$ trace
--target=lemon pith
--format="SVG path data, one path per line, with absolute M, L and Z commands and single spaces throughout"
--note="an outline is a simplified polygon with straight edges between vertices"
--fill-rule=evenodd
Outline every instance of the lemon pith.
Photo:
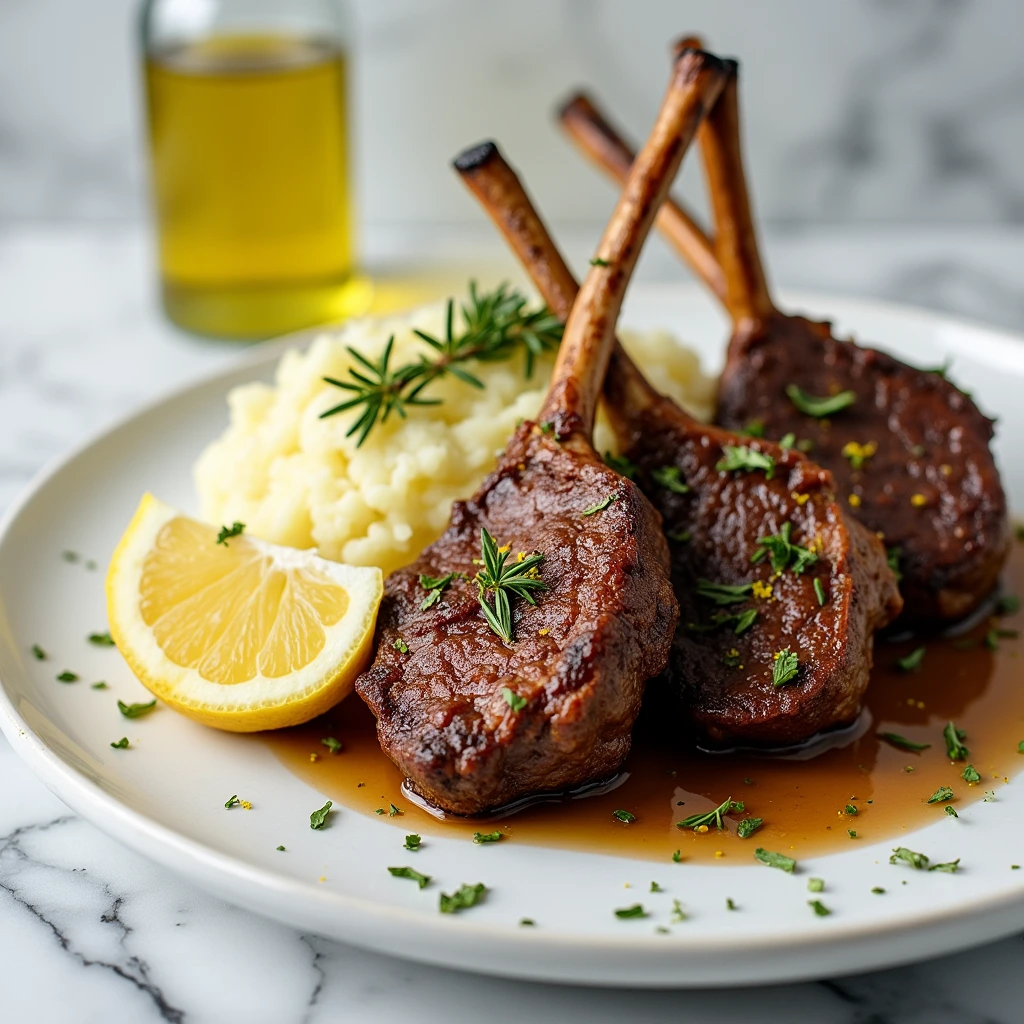
M 311 552 L 279 547 L 242 534 L 218 545 L 216 529 L 193 520 L 146 493 L 114 553 L 107 576 L 108 618 L 113 639 L 135 674 L 149 690 L 173 708 L 208 725 L 233 731 L 255 731 L 299 724 L 328 709 L 350 693 L 356 676 L 370 656 L 377 610 L 384 590 L 380 569 L 343 565 L 323 560 Z

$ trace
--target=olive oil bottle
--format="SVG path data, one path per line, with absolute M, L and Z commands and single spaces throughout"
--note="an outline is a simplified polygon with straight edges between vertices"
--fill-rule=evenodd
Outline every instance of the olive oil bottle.
M 163 303 L 172 321 L 196 333 L 232 338 L 258 338 L 344 318 L 364 303 L 366 287 L 354 275 L 350 176 L 348 166 L 346 56 L 334 3 L 282 0 L 277 4 L 238 0 L 198 5 L 180 0 L 151 0 L 144 11 L 145 69 L 153 189 Z M 206 11 L 205 21 L 197 24 L 195 11 Z

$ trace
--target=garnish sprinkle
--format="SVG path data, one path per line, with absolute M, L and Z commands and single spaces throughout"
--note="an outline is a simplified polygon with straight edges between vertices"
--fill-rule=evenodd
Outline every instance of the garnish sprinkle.
M 754 852 L 755 859 L 771 867 L 777 868 L 788 873 L 793 873 L 797 862 L 794 859 L 782 854 L 766 850 L 759 847 Z
M 736 831 L 739 838 L 743 839 L 747 838 L 760 828 L 763 823 L 763 818 L 751 817 L 742 820 L 738 822 Z
M 231 526 L 221 526 L 216 539 L 216 544 L 228 547 L 228 539 L 241 535 L 245 528 L 245 524 L 235 520 Z
M 955 818 L 959 818 L 957 811 L 951 805 L 947 804 L 944 808 L 946 815 Z
M 407 654 L 409 652 L 409 648 L 405 641 L 400 637 L 394 641 L 392 645 L 394 649 L 403 654 Z
M 951 787 L 944 785 L 939 787 L 936 791 L 926 802 L 930 804 L 954 800 L 954 793 Z
M 422 840 L 421 836 L 418 834 L 407 834 L 404 843 L 404 849 L 412 851 L 417 851 L 421 848 Z
M 401 815 L 405 813 L 399 809 L 395 804 L 391 803 L 389 805 L 388 816 L 393 817 Z
M 66 670 L 56 676 L 57 681 L 65 683 L 69 683 L 78 681 L 80 677 L 76 673 Z
M 949 721 L 943 731 L 943 735 L 946 743 L 948 757 L 953 760 L 966 760 L 970 750 L 961 742 L 966 738 L 966 732 L 957 728 L 953 722 Z
M 399 867 L 388 867 L 388 872 L 394 877 L 409 879 L 417 883 L 420 889 L 424 888 L 431 880 L 431 876 L 422 874 L 411 867 L 405 866 Z
M 629 907 L 614 910 L 615 917 L 622 919 L 645 918 L 649 916 L 648 912 L 644 908 L 640 902 Z
M 773 457 L 747 446 L 738 446 L 724 445 L 722 449 L 724 458 L 717 463 L 715 468 L 719 472 L 734 472 L 763 470 L 767 479 L 772 479 L 774 475 L 775 461 Z
M 94 690 L 104 690 L 108 688 L 108 684 L 104 681 L 99 681 L 92 684 L 90 688 Z
M 844 390 L 832 396 L 822 397 L 813 396 L 805 392 L 795 384 L 791 383 L 786 387 L 785 392 L 799 412 L 817 418 L 830 416 L 854 404 L 856 400 L 856 393 L 850 390 Z
M 814 911 L 815 915 L 820 916 L 828 916 L 832 912 L 821 901 L 816 899 L 814 900 L 809 900 L 808 904 Z
M 503 698 L 513 711 L 517 713 L 526 707 L 528 703 L 527 699 L 517 694 L 508 687 L 502 687 L 502 694 Z
M 819 559 L 810 549 L 791 543 L 792 523 L 787 521 L 783 524 L 779 533 L 757 538 L 756 542 L 759 548 L 752 557 L 751 561 L 756 563 L 769 556 L 773 572 L 780 573 L 790 566 L 797 576 Z
M 474 832 L 473 837 L 473 843 L 479 845 L 493 843 L 501 841 L 504 837 L 502 832 L 496 830 L 489 833 Z
M 474 906 L 482 900 L 488 891 L 486 886 L 482 882 L 474 885 L 464 884 L 455 892 L 449 895 L 441 893 L 439 903 L 439 908 L 441 913 L 456 913 Z
M 507 643 L 512 643 L 513 639 L 510 595 L 522 598 L 532 605 L 537 605 L 533 592 L 547 589 L 547 584 L 539 578 L 536 571 L 545 556 L 540 553 L 532 554 L 510 565 L 506 564 L 510 550 L 500 550 L 495 540 L 486 528 L 481 528 L 481 551 L 483 567 L 476 575 L 479 604 L 487 622 L 494 633 Z M 494 606 L 486 599 L 489 592 L 494 594 Z
M 460 575 L 454 572 L 442 577 L 433 577 L 423 574 L 419 576 L 420 585 L 429 592 L 420 605 L 421 610 L 426 610 L 439 601 L 444 590 Z
M 130 745 L 127 737 L 122 737 L 121 739 L 115 742 L 111 742 L 110 746 L 115 749 L 128 749 Z
M 689 816 L 682 821 L 675 824 L 678 829 L 691 829 L 696 830 L 702 827 L 709 827 L 713 825 L 720 830 L 724 829 L 723 816 L 736 811 L 741 812 L 745 810 L 745 803 L 734 801 L 729 797 L 722 804 L 710 811 Z
M 823 878 L 813 877 L 808 879 L 807 889 L 811 892 L 824 892 L 825 884 Z
M 889 859 L 889 863 L 894 865 L 902 861 L 908 864 L 913 868 L 919 870 L 927 869 L 929 862 L 929 858 L 925 855 L 902 846 L 894 849 Z
M 42 661 L 47 659 L 47 653 L 37 644 L 33 644 L 31 648 L 31 653 L 36 660 Z
M 226 800 L 223 806 L 227 809 L 240 805 L 240 801 L 238 795 L 233 795 Z
M 94 646 L 107 647 L 114 647 L 115 643 L 109 631 L 101 633 L 92 633 L 87 636 L 87 641 Z
M 321 744 L 328 749 L 331 754 L 337 754 L 341 752 L 343 748 L 343 745 L 340 741 L 333 737 L 326 737 L 321 740 Z
M 316 810 L 310 814 L 310 826 L 312 830 L 322 830 L 326 822 L 329 813 L 333 805 L 332 801 L 328 800 L 323 807 Z
M 895 664 L 898 669 L 905 672 L 913 671 L 919 668 L 923 660 L 926 650 L 926 646 L 919 646 L 905 656 L 896 660 Z
M 155 699 L 147 703 L 138 703 L 126 704 L 120 700 L 117 701 L 117 705 L 120 712 L 125 718 L 134 719 L 146 715 L 155 708 L 157 701 Z
M 981 777 L 972 764 L 968 764 L 963 771 L 961 777 L 970 784 L 981 782 Z
M 682 480 L 680 468 L 673 466 L 664 466 L 654 469 L 651 473 L 651 478 L 661 487 L 677 494 L 685 494 L 690 492 L 691 488 Z
M 799 670 L 799 660 L 797 654 L 786 648 L 774 654 L 772 677 L 773 686 L 778 688 L 794 680 Z
M 912 752 L 918 752 L 930 748 L 931 744 L 927 743 L 918 743 L 910 740 L 898 734 L 890 732 L 877 733 L 879 738 L 884 740 L 897 748 Z
M 824 606 L 826 602 L 826 597 L 824 592 L 823 585 L 820 578 L 815 577 L 813 581 L 813 588 L 818 601 L 819 606 Z
M 617 809 L 612 812 L 612 816 L 622 823 L 629 824 L 635 821 L 637 817 L 627 810 Z
M 595 504 L 582 511 L 581 515 L 588 517 L 596 514 L 605 510 L 615 501 L 619 499 L 619 494 L 613 492 Z

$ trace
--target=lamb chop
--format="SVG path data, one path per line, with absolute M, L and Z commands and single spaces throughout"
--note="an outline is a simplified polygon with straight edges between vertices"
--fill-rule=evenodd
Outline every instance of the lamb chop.
M 408 777 L 407 786 L 438 809 L 462 815 L 480 814 L 537 793 L 566 791 L 612 777 L 626 757 L 645 682 L 665 668 L 678 613 L 669 578 L 669 556 L 657 513 L 635 484 L 601 461 L 591 442 L 595 410 L 613 342 L 615 322 L 642 243 L 704 111 L 715 101 L 726 73 L 721 60 L 700 51 L 687 51 L 677 58 L 668 92 L 649 140 L 639 156 L 601 243 L 605 262 L 592 268 L 566 326 L 550 388 L 537 423 L 523 422 L 476 496 L 454 505 L 448 530 L 413 563 L 389 576 L 378 620 L 375 663 L 356 681 L 356 689 L 376 716 L 380 746 Z
M 870 674 L 873 632 L 894 618 L 902 604 L 881 543 L 855 520 L 847 519 L 834 496 L 834 479 L 797 451 L 697 423 L 670 399 L 656 392 L 618 344 L 604 386 L 605 403 L 623 447 L 625 460 L 610 460 L 633 475 L 663 517 L 672 552 L 672 582 L 682 611 L 670 661 L 670 678 L 690 726 L 715 743 L 789 745 L 856 718 Z M 492 143 L 457 158 L 455 167 L 517 254 L 551 311 L 563 319 L 573 310 L 578 287 L 516 175 Z
M 658 220 L 670 242 L 723 301 L 735 328 L 719 387 L 717 422 L 735 430 L 754 429 L 776 439 L 794 433 L 800 445 L 833 473 L 850 512 L 884 540 L 900 579 L 906 608 L 899 624 L 910 627 L 939 626 L 966 616 L 981 605 L 993 589 L 1009 549 L 1010 535 L 1005 495 L 989 445 L 994 428 L 968 395 L 947 380 L 943 370 L 921 370 L 877 350 L 835 338 L 829 323 L 781 313 L 771 300 L 759 254 L 742 165 L 736 80 L 734 75 L 700 133 L 718 235 L 713 244 L 726 286 L 723 294 L 707 266 L 708 238 L 678 204 L 664 203 Z M 633 159 L 628 146 L 585 96 L 577 96 L 562 108 L 560 119 L 568 134 L 617 180 Z

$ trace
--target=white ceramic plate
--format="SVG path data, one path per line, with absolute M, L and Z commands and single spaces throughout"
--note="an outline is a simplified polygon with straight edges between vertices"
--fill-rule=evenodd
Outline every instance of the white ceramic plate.
M 1001 788 L 998 808 L 979 803 L 963 809 L 955 839 L 944 820 L 901 840 L 913 848 L 964 859 L 957 875 L 913 872 L 913 885 L 898 885 L 888 860 L 891 841 L 803 862 L 794 876 L 756 864 L 670 865 L 509 843 L 477 847 L 463 839 L 434 838 L 415 856 L 402 851 L 400 826 L 340 807 L 325 831 L 310 830 L 308 815 L 324 797 L 286 770 L 266 747 L 249 738 L 218 734 L 161 709 L 138 723 L 122 719 L 114 702 L 148 697 L 115 651 L 87 647 L 84 635 L 105 628 L 103 568 L 144 489 L 189 510 L 195 506 L 189 469 L 198 451 L 226 422 L 225 394 L 233 385 L 270 374 L 281 346 L 260 349 L 238 368 L 158 402 L 87 445 L 41 477 L 5 518 L 0 536 L 0 723 L 15 748 L 59 797 L 110 835 L 220 896 L 306 930 L 408 958 L 489 973 L 572 982 L 670 986 L 725 985 L 791 980 L 888 966 L 949 951 L 1012 933 L 1024 923 L 1024 871 L 1008 871 L 1009 863 L 1024 860 L 1024 788 Z M 787 295 L 786 306 L 833 317 L 839 326 L 924 366 L 952 356 L 957 380 L 1000 420 L 997 449 L 1014 509 L 1024 508 L 1024 464 L 1011 456 L 1024 445 L 1024 339 L 915 310 L 838 297 Z M 637 288 L 628 304 L 623 323 L 638 328 L 668 327 L 700 349 L 711 367 L 720 363 L 725 323 L 696 290 Z M 485 903 L 459 915 L 438 914 L 438 891 L 480 881 L 492 888 Z M 807 910 L 806 879 L 814 874 L 828 877 L 831 917 L 817 918 Z M 385 867 L 409 862 L 438 881 L 424 890 L 389 875 Z M 65 666 L 111 685 L 107 692 L 56 683 L 53 674 Z M 611 911 L 641 899 L 655 915 L 645 920 L 618 920 Z M 684 901 L 691 919 L 663 935 L 673 897 Z M 223 801 L 240 792 L 256 803 L 249 813 L 224 811 Z M 98 571 L 61 560 L 64 548 L 96 560 Z M 110 741 L 127 733 L 134 741 L 131 753 L 110 750 Z M 51 660 L 36 662 L 29 651 L 35 642 L 46 648 Z M 664 896 L 645 893 L 651 876 L 667 887 Z M 864 896 L 874 884 L 889 887 L 885 900 Z M 725 894 L 743 906 L 743 913 L 724 912 Z M 536 929 L 517 926 L 523 915 L 537 919 Z

